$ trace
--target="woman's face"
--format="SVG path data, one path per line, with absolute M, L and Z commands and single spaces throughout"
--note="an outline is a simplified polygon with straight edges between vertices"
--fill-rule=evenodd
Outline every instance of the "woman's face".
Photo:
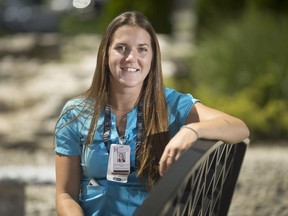
M 129 25 L 120 27 L 116 30 L 113 36 L 111 44 L 108 51 L 108 62 L 111 74 L 110 73 L 110 78 L 111 86 L 116 87 L 137 87 L 141 88 L 144 80 L 148 74 L 150 70 L 153 55 L 152 51 L 151 42 L 151 38 L 148 32 L 142 28 L 137 26 L 127 26 Z

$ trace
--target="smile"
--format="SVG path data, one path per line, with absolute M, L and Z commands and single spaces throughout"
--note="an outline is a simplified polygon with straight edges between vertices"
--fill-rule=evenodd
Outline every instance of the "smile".
M 127 72 L 136 72 L 140 70 L 135 68 L 129 67 L 122 67 L 121 70 Z

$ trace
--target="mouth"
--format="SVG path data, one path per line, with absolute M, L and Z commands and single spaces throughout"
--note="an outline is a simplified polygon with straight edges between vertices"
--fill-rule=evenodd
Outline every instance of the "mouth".
M 139 69 L 131 67 L 121 67 L 121 70 L 125 72 L 133 72 L 131 73 L 139 71 Z

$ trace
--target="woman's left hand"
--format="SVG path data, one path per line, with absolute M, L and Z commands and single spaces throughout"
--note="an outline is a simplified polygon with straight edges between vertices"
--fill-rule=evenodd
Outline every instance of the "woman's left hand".
M 197 139 L 198 138 L 196 133 L 194 133 L 188 129 L 187 128 L 183 128 L 178 131 L 178 132 L 170 141 L 166 146 L 160 160 L 159 165 L 159 170 L 160 176 L 163 176 L 164 174 L 175 161 L 178 160 L 182 153 L 192 146 L 192 145 Z

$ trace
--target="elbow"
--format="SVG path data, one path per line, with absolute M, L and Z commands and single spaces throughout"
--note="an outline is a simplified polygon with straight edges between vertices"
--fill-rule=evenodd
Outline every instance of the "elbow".
M 241 128 L 242 133 L 241 131 L 243 139 L 241 140 L 243 140 L 250 137 L 250 131 L 247 125 L 242 121 L 241 120 L 242 126 L 242 130 Z
M 238 143 L 248 138 L 249 138 L 250 134 L 250 131 L 246 124 L 242 121 L 241 120 L 241 124 L 240 124 L 236 133 L 234 137 L 235 139 L 234 138 L 233 142 L 229 142 L 232 143 Z
M 227 133 L 224 135 L 227 139 L 223 141 L 229 144 L 235 144 L 240 142 L 250 137 L 250 131 L 246 124 L 241 120 L 240 119 L 236 119 L 238 120 L 234 122 L 234 128 L 231 132 L 231 133 L 227 138 Z M 230 122 L 230 126 L 232 125 Z
M 246 125 L 246 130 L 245 139 L 250 137 L 250 131 L 248 127 Z

